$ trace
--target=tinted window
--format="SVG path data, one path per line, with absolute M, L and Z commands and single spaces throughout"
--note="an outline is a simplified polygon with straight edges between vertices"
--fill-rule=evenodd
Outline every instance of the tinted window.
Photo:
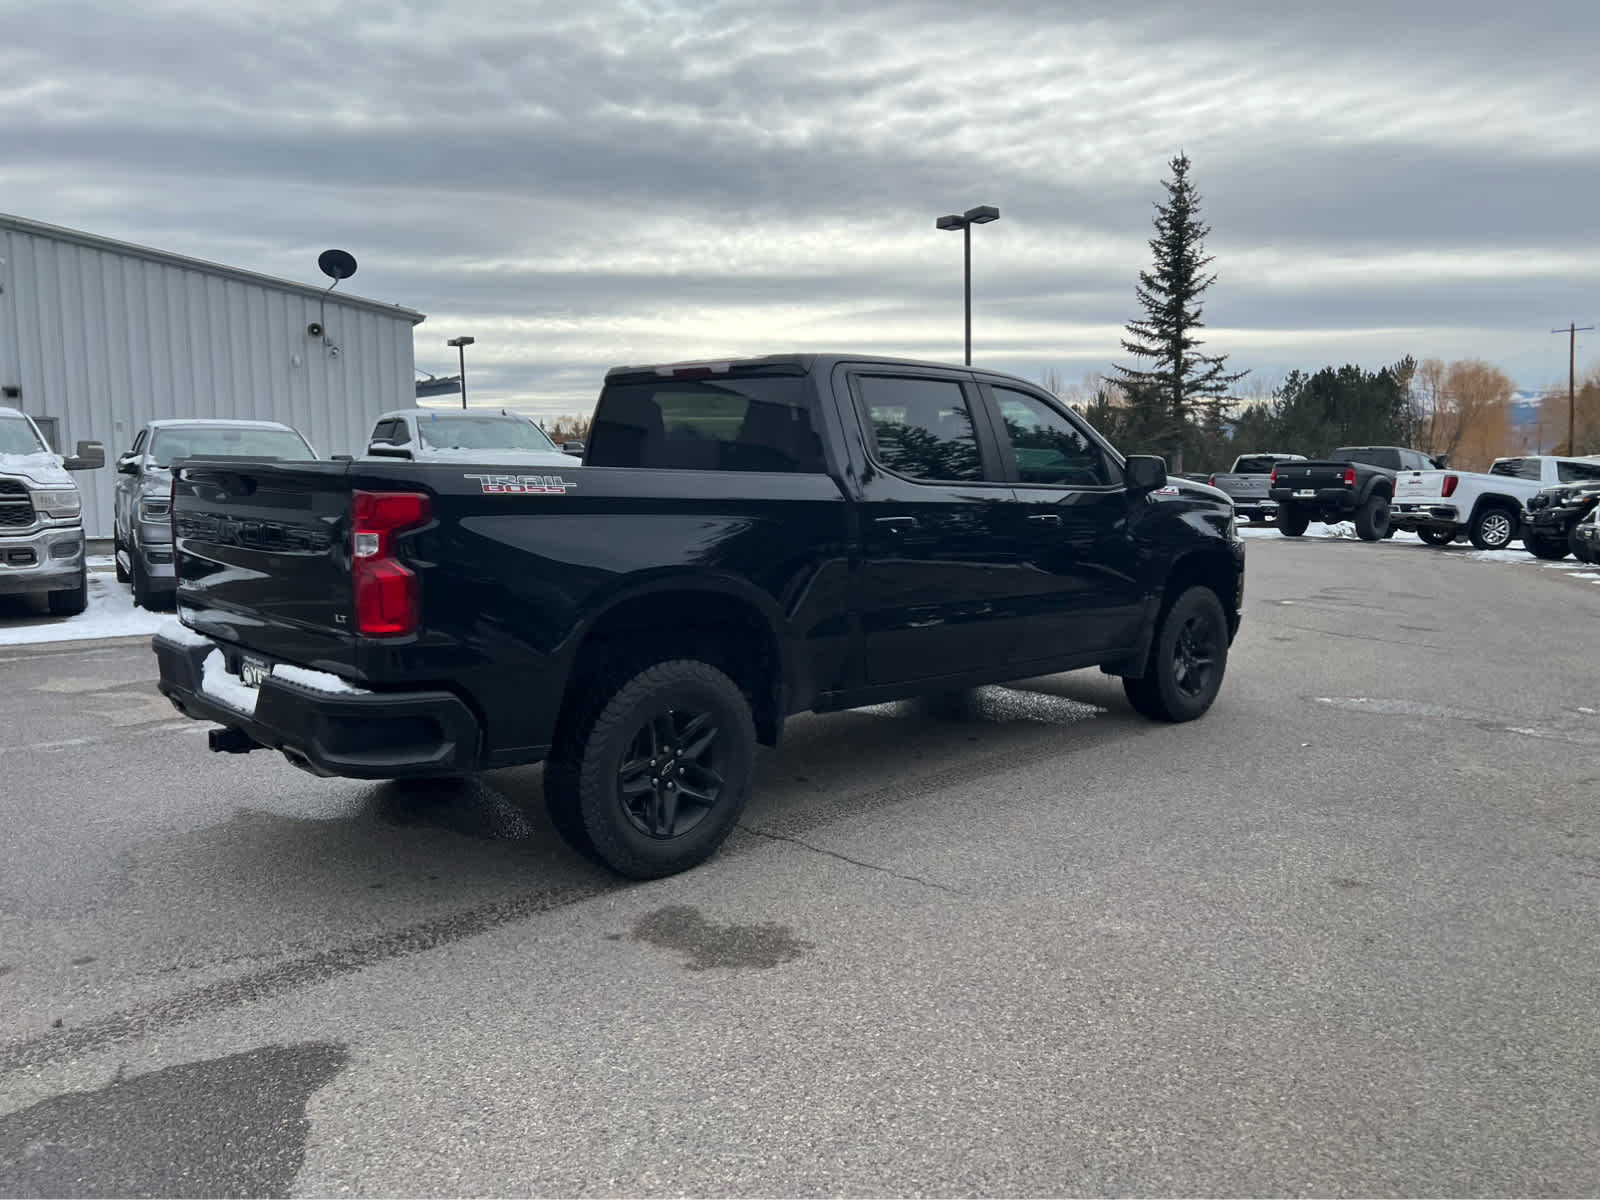
M 985 477 L 970 410 L 959 382 L 926 378 L 862 376 L 856 381 L 873 437 L 876 458 L 889 468 L 911 478 L 940 481 L 980 480 Z
M 220 426 L 178 426 L 157 429 L 151 443 L 150 455 L 152 466 L 167 467 L 175 458 L 194 457 L 251 457 L 303 461 L 314 457 L 304 440 L 292 430 L 285 430 Z
M 1345 448 L 1336 449 L 1331 457 L 1334 461 L 1355 462 L 1390 470 L 1401 469 L 1401 460 L 1399 451 L 1391 448 Z
M 1094 486 L 1109 483 L 1103 454 L 1087 437 L 1064 417 L 1038 398 L 1010 388 L 997 387 L 993 389 L 1005 430 L 1014 452 L 1020 482 L 1069 486 Z
M 1259 455 L 1238 458 L 1232 469 L 1233 473 L 1242 474 L 1270 474 L 1276 464 L 1281 460 L 1274 456 Z
M 1562 461 L 1558 463 L 1558 480 L 1564 483 L 1600 480 L 1600 463 L 1586 463 Z
M 1494 475 L 1535 480 L 1541 479 L 1540 461 L 1536 459 L 1511 458 L 1499 460 L 1491 465 L 1489 473 Z
M 596 466 L 790 473 L 826 473 L 821 443 L 812 425 L 809 382 L 802 374 L 743 374 L 720 379 L 672 379 L 613 382 L 602 393 L 588 441 L 586 465 Z
M 396 427 L 398 422 L 390 420 L 385 420 L 377 423 L 372 436 L 372 441 L 376 443 L 389 443 L 393 441 Z

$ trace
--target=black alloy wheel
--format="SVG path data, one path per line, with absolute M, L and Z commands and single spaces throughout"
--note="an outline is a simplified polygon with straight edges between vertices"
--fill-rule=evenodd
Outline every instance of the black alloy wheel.
M 683 836 L 700 824 L 715 807 L 726 782 L 721 727 L 712 712 L 681 711 L 669 708 L 649 716 L 637 731 L 617 772 L 617 794 L 624 817 L 641 834 L 661 841 Z

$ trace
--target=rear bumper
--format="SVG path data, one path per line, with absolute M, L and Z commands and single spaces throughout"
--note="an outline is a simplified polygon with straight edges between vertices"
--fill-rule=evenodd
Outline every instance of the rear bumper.
M 1400 527 L 1430 527 L 1444 529 L 1461 527 L 1465 522 L 1455 506 L 1422 501 L 1409 501 L 1401 500 L 1391 504 L 1391 523 Z
M 80 585 L 84 568 L 84 531 L 79 527 L 46 527 L 28 535 L 0 537 L 0 595 L 37 594 L 74 589 Z
M 478 769 L 481 728 L 474 714 L 460 698 L 446 691 L 379 692 L 331 690 L 272 674 L 263 679 L 252 697 L 237 677 L 243 651 L 185 629 L 177 638 L 159 634 L 152 640 L 160 671 L 159 689 L 187 717 L 219 723 L 247 738 L 213 739 L 213 748 L 237 751 L 261 747 L 279 750 L 294 764 L 317 775 L 369 779 L 465 774 Z M 212 684 L 215 689 L 218 669 L 226 669 L 231 680 L 224 694 L 206 688 L 206 663 L 213 655 Z M 329 688 L 339 685 L 327 676 Z
M 1273 488 L 1270 493 L 1270 500 L 1279 505 L 1301 506 L 1321 510 L 1354 510 L 1356 505 L 1356 492 L 1352 489 L 1342 486 L 1333 488 L 1309 489 L 1312 494 L 1306 495 L 1301 493 L 1308 489 Z

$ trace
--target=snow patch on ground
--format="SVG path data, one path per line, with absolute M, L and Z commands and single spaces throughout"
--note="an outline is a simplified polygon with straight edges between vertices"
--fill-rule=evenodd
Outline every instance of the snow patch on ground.
M 18 645 L 154 634 L 171 617 L 135 608 L 128 589 L 108 575 L 91 572 L 88 577 L 88 609 L 76 617 L 54 617 L 39 615 L 37 611 L 21 612 L 25 601 L 10 599 L 0 618 L 0 645 Z
M 228 674 L 221 651 L 214 650 L 203 660 L 201 690 L 207 696 L 247 716 L 253 715 L 259 694 L 258 689 L 248 687 L 236 676 Z
M 1359 540 L 1352 522 L 1342 522 L 1331 526 L 1313 522 L 1308 527 L 1301 539 L 1291 539 L 1284 536 L 1273 524 L 1242 524 L 1237 527 L 1242 537 L 1254 539 L 1271 538 L 1285 541 L 1319 539 L 1330 540 Z M 1417 534 L 1407 532 L 1398 532 L 1389 540 L 1396 543 L 1422 544 Z
M 353 686 L 343 679 L 333 674 L 288 664 L 275 664 L 272 670 L 273 676 L 328 694 L 371 695 L 370 691 Z

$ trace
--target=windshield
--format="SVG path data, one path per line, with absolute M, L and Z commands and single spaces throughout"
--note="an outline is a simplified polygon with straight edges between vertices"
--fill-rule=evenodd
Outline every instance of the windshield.
M 166 468 L 175 458 L 194 457 L 251 457 L 301 461 L 314 459 L 314 454 L 299 434 L 291 430 L 216 426 L 178 426 L 158 429 L 149 452 L 152 466 Z
M 419 437 L 424 446 L 435 449 L 493 450 L 498 449 L 549 451 L 556 449 L 553 443 L 532 421 L 508 416 L 483 417 L 431 415 L 417 418 Z
M 0 454 L 10 454 L 25 455 L 48 452 L 47 448 L 26 418 L 21 416 L 0 416 Z

